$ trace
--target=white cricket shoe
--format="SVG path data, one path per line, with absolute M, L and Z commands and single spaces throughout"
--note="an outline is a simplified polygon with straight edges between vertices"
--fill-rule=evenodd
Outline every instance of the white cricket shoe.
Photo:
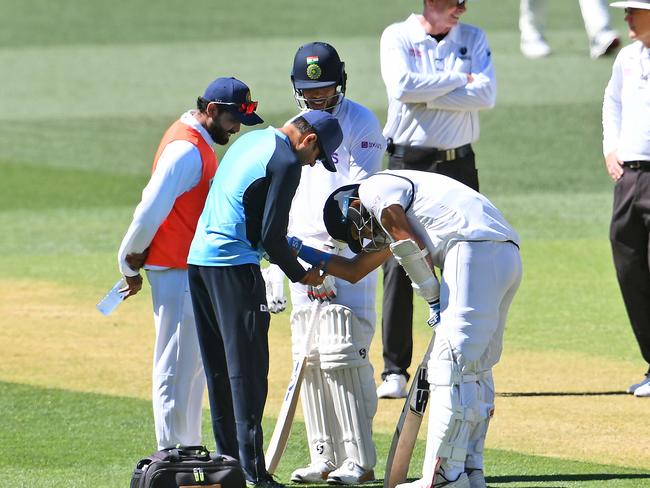
M 342 464 L 339 468 L 329 473 L 327 479 L 327 483 L 333 485 L 354 485 L 369 482 L 375 480 L 374 469 L 366 470 L 359 465 L 352 459 L 348 458 Z
M 545 57 L 551 55 L 551 49 L 547 42 L 541 37 L 535 39 L 521 40 L 520 47 L 522 54 L 526 57 L 530 59 L 536 59 Z
M 380 398 L 394 398 L 392 399 L 406 398 L 408 394 L 406 387 L 407 381 L 405 376 L 400 374 L 389 374 L 379 386 L 377 389 L 377 397 Z
M 441 473 L 437 473 L 435 477 L 435 481 L 431 488 L 471 488 L 471 487 L 467 473 L 462 472 L 456 480 L 452 481 L 447 480 Z M 395 488 L 428 488 L 428 482 L 421 479 L 408 483 L 398 484 Z
M 329 474 L 335 470 L 336 466 L 329 460 L 319 460 L 308 465 L 308 466 L 294 470 L 291 476 L 291 481 L 295 483 L 319 483 L 327 480 Z
M 481 469 L 465 469 L 468 476 L 470 488 L 487 488 L 487 486 L 483 470 Z
M 590 43 L 590 55 L 593 60 L 613 53 L 620 44 L 620 39 L 616 32 L 612 30 L 607 30 L 598 34 Z
M 640 382 L 629 386 L 626 391 L 627 393 L 634 394 L 638 388 L 639 388 L 650 383 L 650 375 L 648 375 Z
M 646 382 L 646 383 L 640 386 L 634 390 L 634 396 L 639 397 L 650 397 L 650 382 Z

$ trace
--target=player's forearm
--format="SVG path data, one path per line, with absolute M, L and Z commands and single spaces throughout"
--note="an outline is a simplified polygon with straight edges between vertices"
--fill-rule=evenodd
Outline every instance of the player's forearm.
M 391 254 L 388 248 L 378 251 L 360 253 L 353 258 L 346 258 L 342 256 L 335 255 L 303 245 L 300 240 L 293 238 L 289 238 L 290 245 L 295 251 L 299 257 L 313 266 L 318 267 L 326 273 L 352 283 L 356 283 L 387 260 Z
M 342 256 L 332 256 L 327 268 L 327 273 L 352 283 L 358 282 L 375 269 L 385 262 L 391 255 L 390 249 L 388 248 L 382 250 L 369 252 L 363 252 L 350 259 Z

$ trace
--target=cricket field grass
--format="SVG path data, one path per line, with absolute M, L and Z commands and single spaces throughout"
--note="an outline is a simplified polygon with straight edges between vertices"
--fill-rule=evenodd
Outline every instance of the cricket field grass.
M 421 0 L 255 1 L 191 0 L 187 1 L 0 0 L 0 313 L 0 487 L 125 487 L 136 461 L 156 448 L 149 394 L 153 330 L 148 286 L 109 317 L 102 317 L 93 306 L 118 277 L 115 254 L 149 174 L 151 161 L 162 133 L 217 76 L 236 76 L 249 84 L 266 123 L 278 126 L 297 111 L 288 75 L 296 48 L 307 41 L 321 40 L 333 43 L 346 63 L 349 97 L 371 108 L 383 123 L 387 100 L 379 73 L 379 36 L 385 26 L 421 9 Z M 503 357 L 495 372 L 497 390 L 496 413 L 487 439 L 486 472 L 489 487 L 650 487 L 650 428 L 646 419 L 650 401 L 623 394 L 627 385 L 640 379 L 645 369 L 625 314 L 615 278 L 607 239 L 612 189 L 601 158 L 601 98 L 611 70 L 612 58 L 591 60 L 577 2 L 550 1 L 547 37 L 555 52 L 548 58 L 530 62 L 518 52 L 517 0 L 469 0 L 465 20 L 485 28 L 491 45 L 498 78 L 497 107 L 481 115 L 481 137 L 475 148 L 483 191 L 504 213 L 521 235 L 524 278 L 508 320 Z M 268 441 L 291 369 L 288 312 L 272 317 L 270 390 L 264 425 Z M 380 486 L 388 445 L 403 402 L 380 400 L 374 427 L 378 456 L 376 472 Z M 300 413 L 278 473 L 281 482 L 308 457 Z M 425 323 L 426 304 L 416 303 L 414 365 L 418 362 L 431 334 Z M 370 350 L 377 383 L 382 365 L 379 327 Z M 411 466 L 411 477 L 420 474 L 426 423 Z M 213 449 L 207 404 L 204 413 L 204 441 Z M 615 27 L 626 37 L 621 11 L 611 9 Z

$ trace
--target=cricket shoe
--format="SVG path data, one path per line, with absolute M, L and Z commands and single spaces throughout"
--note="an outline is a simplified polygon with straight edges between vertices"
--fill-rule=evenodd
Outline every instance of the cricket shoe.
M 593 60 L 613 53 L 620 44 L 620 39 L 615 31 L 611 30 L 607 30 L 600 33 L 590 42 L 590 55 Z
M 521 40 L 520 47 L 522 54 L 526 57 L 530 59 L 537 59 L 549 56 L 551 53 L 551 49 L 547 42 L 541 37 L 533 39 Z
M 406 387 L 407 381 L 405 376 L 400 374 L 388 374 L 377 389 L 377 398 L 391 398 L 395 399 L 406 398 L 408 394 Z
M 626 391 L 627 393 L 634 394 L 638 388 L 642 387 L 646 385 L 650 384 L 650 375 L 646 375 L 646 377 L 640 382 L 629 386 Z
M 328 479 L 328 475 L 337 468 L 330 460 L 319 460 L 314 462 L 303 468 L 299 468 L 294 471 L 291 476 L 291 481 L 295 483 L 319 483 Z
M 466 468 L 466 473 L 469 480 L 469 484 L 470 488 L 487 488 L 487 486 L 483 470 L 481 469 L 476 469 Z
M 274 479 L 271 474 L 267 474 L 257 481 L 253 482 L 247 480 L 246 484 L 248 488 L 287 488 L 284 484 L 280 483 Z
M 456 480 L 452 481 L 448 480 L 440 473 L 436 473 L 434 483 L 430 485 L 431 488 L 472 488 L 468 476 L 464 471 Z M 409 483 L 398 484 L 395 488 L 429 488 L 429 484 L 428 482 L 423 479 L 419 479 Z
M 366 470 L 359 465 L 352 459 L 348 458 L 342 464 L 339 468 L 329 473 L 327 479 L 327 483 L 333 485 L 354 485 L 369 482 L 375 480 L 374 469 Z
M 646 382 L 646 383 L 639 387 L 635 389 L 634 394 L 634 396 L 639 397 L 650 397 L 650 383 Z

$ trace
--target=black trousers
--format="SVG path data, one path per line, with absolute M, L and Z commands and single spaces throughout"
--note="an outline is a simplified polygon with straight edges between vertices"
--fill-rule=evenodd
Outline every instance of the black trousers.
M 268 346 L 268 332 L 270 317 L 266 307 L 265 285 L 258 265 L 247 264 L 227 267 L 189 266 L 188 275 L 199 341 L 207 382 L 213 431 L 218 452 L 232 456 L 239 460 L 249 481 L 257 482 L 267 478 L 263 447 L 263 436 L 261 423 L 268 390 L 269 351 Z
M 644 360 L 650 364 L 650 282 L 649 259 L 650 207 L 650 172 L 626 167 L 622 176 L 615 186 L 612 218 L 610 228 L 610 239 L 614 263 L 619 285 L 630 322 L 640 348 Z
M 401 374 L 409 377 L 407 370 L 411 364 L 413 347 L 412 329 L 413 311 L 413 293 L 410 279 L 392 256 L 383 266 L 384 280 L 383 288 L 382 321 L 382 336 L 384 369 L 382 373 L 382 379 L 391 374 Z M 475 156 L 473 152 L 464 157 L 445 162 L 437 162 L 409 155 L 402 157 L 392 155 L 389 159 L 389 169 L 412 169 L 441 174 L 455 179 L 478 191 L 479 187 L 477 170 L 475 164 Z

